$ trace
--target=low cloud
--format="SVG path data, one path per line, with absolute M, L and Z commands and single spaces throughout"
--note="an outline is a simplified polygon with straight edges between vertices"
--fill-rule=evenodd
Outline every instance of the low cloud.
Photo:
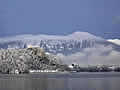
M 62 54 L 58 54 L 58 55 L 62 60 L 63 62 L 67 64 L 76 63 L 82 65 L 86 65 L 91 64 L 89 65 L 102 64 L 119 64 L 120 62 L 120 52 L 113 50 L 114 49 L 110 46 L 107 47 L 103 46 L 99 46 L 95 48 L 87 48 L 80 52 L 75 53 L 71 55 L 66 56 Z

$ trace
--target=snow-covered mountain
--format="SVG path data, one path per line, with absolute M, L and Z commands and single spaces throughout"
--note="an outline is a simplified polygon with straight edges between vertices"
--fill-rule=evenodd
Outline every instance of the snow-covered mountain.
M 111 46 L 115 49 L 120 50 L 120 47 L 117 45 L 107 41 L 107 40 L 104 39 L 100 37 L 98 37 L 86 32 L 75 32 L 69 35 L 64 36 L 50 35 L 21 35 L 10 37 L 0 38 L 0 48 L 6 49 L 9 48 L 25 48 L 29 45 L 31 45 L 40 46 L 40 47 L 45 49 L 45 51 L 50 52 L 55 54 L 60 53 L 64 54 L 65 55 L 71 54 L 74 53 L 79 52 L 85 48 L 91 48 L 101 45 L 107 46 Z

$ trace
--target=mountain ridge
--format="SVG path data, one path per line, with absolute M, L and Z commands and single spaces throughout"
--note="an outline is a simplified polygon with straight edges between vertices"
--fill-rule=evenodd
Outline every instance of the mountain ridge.
M 4 41 L 19 40 L 30 40 L 28 39 L 35 40 L 40 40 L 43 39 L 41 40 L 49 39 L 47 40 L 51 39 L 56 40 L 56 39 L 63 40 L 76 40 L 91 39 L 98 39 L 98 40 L 102 39 L 100 40 L 104 39 L 100 37 L 96 37 L 96 36 L 91 34 L 87 32 L 74 32 L 74 33 L 66 35 L 49 35 L 41 34 L 35 35 L 29 34 L 19 35 L 8 37 L 0 38 L 0 41 Z
M 86 48 L 93 48 L 97 46 L 103 45 L 104 46 L 111 46 L 115 49 L 120 50 L 120 47 L 116 45 L 113 43 L 109 42 L 106 40 L 100 37 L 98 37 L 87 32 L 74 32 L 74 33 L 67 35 L 46 35 L 42 34 L 38 35 L 20 35 L 9 37 L 4 38 L 0 38 L 0 47 L 1 49 L 16 48 L 26 48 L 30 45 L 35 46 L 39 46 L 41 48 L 45 49 L 45 51 L 55 54 L 61 53 L 65 55 L 73 54 L 74 53 L 79 52 Z

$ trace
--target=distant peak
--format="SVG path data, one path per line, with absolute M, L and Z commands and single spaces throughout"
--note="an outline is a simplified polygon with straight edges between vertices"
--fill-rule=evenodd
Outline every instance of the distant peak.
M 78 32 L 74 32 L 71 34 L 80 34 L 82 32 L 80 32 L 76 31 Z
M 81 32 L 77 31 L 72 33 L 74 35 L 84 34 L 82 33 L 86 34 L 85 33 L 87 34 L 89 32 Z
M 80 32 L 79 31 L 75 32 L 71 33 L 73 34 L 67 35 L 74 39 L 82 40 L 85 39 L 97 39 L 95 40 L 99 39 L 99 40 L 103 38 L 99 37 L 98 37 L 94 35 L 87 32 Z
M 77 31 L 79 32 L 73 32 L 72 35 L 91 35 L 93 34 L 91 34 L 87 32 L 81 32 Z M 93 35 L 93 36 L 94 36 L 95 35 Z

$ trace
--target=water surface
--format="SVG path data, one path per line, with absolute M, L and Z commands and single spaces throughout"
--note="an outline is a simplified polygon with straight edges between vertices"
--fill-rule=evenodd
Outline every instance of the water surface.
M 110 72 L 108 73 L 44 73 L 36 74 L 12 75 L 4 75 L 0 74 L 0 90 L 120 90 L 120 73 Z

